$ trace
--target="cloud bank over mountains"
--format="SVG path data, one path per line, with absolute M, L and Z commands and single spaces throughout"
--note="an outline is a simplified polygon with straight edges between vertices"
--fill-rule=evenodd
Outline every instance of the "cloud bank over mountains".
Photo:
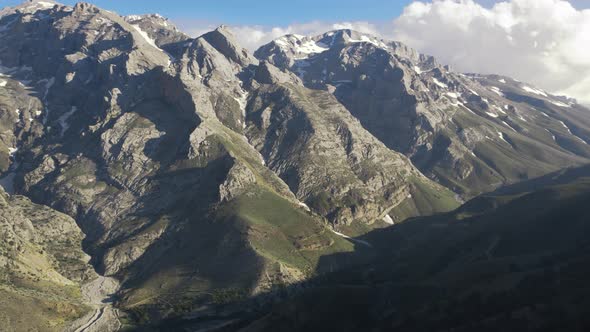
M 590 102 L 590 10 L 577 10 L 568 1 L 554 0 L 514 0 L 498 3 L 489 9 L 481 6 L 470 0 L 458 1 L 444 0 L 431 3 L 415 2 L 406 7 L 402 15 L 392 22 L 392 32 L 386 36 L 405 42 L 423 52 L 437 56 L 442 62 L 450 64 L 460 71 L 506 74 L 537 85 L 555 93 L 561 93 L 573 96 L 586 103 Z
M 346 28 L 376 35 L 388 39 L 401 41 L 424 53 L 434 55 L 443 63 L 449 64 L 457 71 L 468 72 L 504 74 L 539 86 L 553 93 L 571 96 L 590 105 L 590 9 L 579 10 L 566 0 L 514 0 L 499 2 L 491 7 L 485 7 L 472 0 L 436 0 L 432 2 L 416 1 L 407 6 L 401 15 L 388 22 L 328 22 L 316 21 L 286 26 L 267 27 L 259 26 L 233 26 L 232 30 L 245 47 L 254 50 L 259 46 L 285 34 L 316 35 L 330 30 Z M 187 27 L 191 34 L 198 35 L 214 28 L 214 25 L 195 27 Z

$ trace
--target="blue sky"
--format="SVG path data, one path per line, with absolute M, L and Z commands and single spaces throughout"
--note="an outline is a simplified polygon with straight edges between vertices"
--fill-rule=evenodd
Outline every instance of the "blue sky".
M 159 13 L 174 20 L 196 20 L 214 22 L 219 22 L 231 25 L 287 25 L 318 20 L 325 21 L 381 21 L 390 20 L 400 15 L 404 7 L 412 1 L 408 0 L 253 0 L 249 1 L 239 0 L 123 0 L 85 0 L 106 9 L 112 10 L 124 15 L 132 14 Z M 579 8 L 590 7 L 590 0 L 572 0 L 571 2 Z M 0 7 L 9 6 L 21 3 L 23 0 L 0 0 Z M 477 0 L 488 7 L 499 1 L 494 0 Z M 72 0 L 62 0 L 61 3 L 72 5 L 78 1 Z
M 331 21 L 352 20 L 388 20 L 400 14 L 404 6 L 411 1 L 383 0 L 297 0 L 290 1 L 278 0 L 256 0 L 252 1 L 236 0 L 149 0 L 145 1 L 131 0 L 85 0 L 100 7 L 118 12 L 125 15 L 130 14 L 157 13 L 172 19 L 193 19 L 197 20 L 221 22 L 234 25 L 241 24 L 280 25 L 315 20 Z M 0 7 L 9 6 L 21 3 L 23 0 L 0 0 Z M 59 3 L 71 5 L 78 1 L 63 0 Z

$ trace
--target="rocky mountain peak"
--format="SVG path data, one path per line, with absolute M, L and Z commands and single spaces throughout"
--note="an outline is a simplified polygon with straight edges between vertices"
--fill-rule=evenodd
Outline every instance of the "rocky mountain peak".
M 78 2 L 74 7 L 74 11 L 79 12 L 91 11 L 96 12 L 98 11 L 98 7 L 90 3 L 84 2 Z
M 42 1 L 44 0 L 27 0 L 19 5 L 12 7 L 7 7 L 0 9 L 0 17 L 3 16 L 16 13 L 27 14 L 34 14 L 38 11 L 45 11 L 53 9 L 55 6 L 66 7 L 57 2 L 50 0 Z
M 228 26 L 222 25 L 215 30 L 205 34 L 201 37 L 204 39 L 222 54 L 233 61 L 245 67 L 251 64 L 257 64 L 258 62 L 247 50 L 239 45 Z

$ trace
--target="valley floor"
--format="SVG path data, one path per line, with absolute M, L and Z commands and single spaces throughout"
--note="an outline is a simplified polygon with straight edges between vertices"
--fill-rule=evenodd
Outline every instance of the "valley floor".
M 111 332 L 118 331 L 121 326 L 119 319 L 118 310 L 112 306 L 113 300 L 113 296 L 119 288 L 119 284 L 115 279 L 103 276 L 99 276 L 98 278 L 88 283 L 82 287 L 83 297 L 87 304 L 94 307 L 94 311 L 74 322 L 67 332 Z

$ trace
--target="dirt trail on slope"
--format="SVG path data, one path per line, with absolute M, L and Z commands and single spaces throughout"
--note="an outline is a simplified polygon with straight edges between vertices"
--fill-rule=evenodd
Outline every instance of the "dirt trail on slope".
M 118 317 L 118 311 L 112 305 L 114 299 L 114 295 L 119 288 L 119 283 L 115 279 L 107 277 L 99 276 L 98 278 L 86 284 L 82 288 L 82 294 L 87 304 L 92 306 L 96 309 L 73 323 L 71 327 L 65 330 L 65 332 L 115 332 L 119 330 L 121 326 Z

